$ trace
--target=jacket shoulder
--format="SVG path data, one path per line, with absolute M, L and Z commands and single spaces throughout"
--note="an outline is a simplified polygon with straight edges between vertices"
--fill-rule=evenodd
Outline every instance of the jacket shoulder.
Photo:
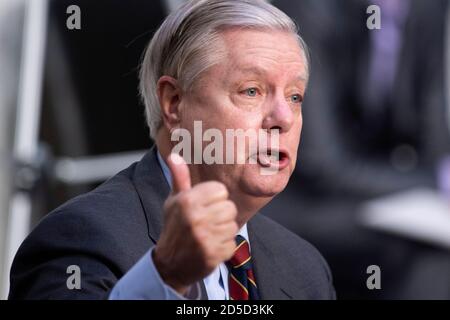
M 74 198 L 54 210 L 44 217 L 31 234 L 42 234 L 45 229 L 50 229 L 51 234 L 65 236 L 73 242 L 80 246 L 89 242 L 89 246 L 98 247 L 104 249 L 113 243 L 106 244 L 109 240 L 114 239 L 114 246 L 126 245 L 127 251 L 134 251 L 128 249 L 140 246 L 135 241 L 144 238 L 148 239 L 145 214 L 135 187 L 131 179 L 134 164 L 116 175 L 92 191 Z
M 268 256 L 273 257 L 277 262 L 285 274 L 289 274 L 299 282 L 298 286 L 309 291 L 311 299 L 335 299 L 335 291 L 333 285 L 332 275 L 328 264 L 322 255 L 312 244 L 273 220 L 263 215 L 258 215 L 253 220 L 252 226 L 256 239 L 264 246 Z
M 132 165 L 92 191 L 74 198 L 54 210 L 43 218 L 21 245 L 14 260 L 11 270 L 11 283 L 10 298 L 43 299 L 55 298 L 60 299 L 99 299 L 107 297 L 107 293 L 121 276 L 149 249 L 152 244 L 149 237 L 145 214 L 131 178 L 135 165 Z M 68 290 L 66 283 L 68 275 L 67 268 L 72 265 L 79 266 L 82 275 L 81 290 Z

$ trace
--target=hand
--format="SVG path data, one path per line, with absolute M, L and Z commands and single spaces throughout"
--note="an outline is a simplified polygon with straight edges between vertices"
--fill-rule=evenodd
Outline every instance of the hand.
M 236 222 L 237 209 L 234 203 L 228 199 L 228 191 L 224 184 L 214 181 L 199 183 L 192 188 L 189 169 L 183 158 L 176 154 L 170 154 L 167 163 L 172 175 L 172 192 L 165 202 L 164 207 L 164 224 L 160 238 L 153 252 L 154 263 L 164 282 L 173 288 L 181 294 L 185 294 L 189 286 L 209 275 L 219 264 L 231 258 L 235 248 L 235 237 L 238 231 L 238 226 Z

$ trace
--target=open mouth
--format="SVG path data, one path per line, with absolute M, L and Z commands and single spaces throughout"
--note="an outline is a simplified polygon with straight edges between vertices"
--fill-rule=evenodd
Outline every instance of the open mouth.
M 260 165 L 267 168 L 270 167 L 277 168 L 280 170 L 286 167 L 289 163 L 289 157 L 288 153 L 282 150 L 274 149 L 268 149 L 266 150 L 260 150 L 257 156 L 257 160 Z

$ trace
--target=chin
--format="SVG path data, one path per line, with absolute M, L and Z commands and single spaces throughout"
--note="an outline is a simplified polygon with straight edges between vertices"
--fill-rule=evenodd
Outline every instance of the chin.
M 271 198 L 275 196 L 284 190 L 288 183 L 290 175 L 287 171 L 284 170 L 272 175 L 267 175 L 265 176 L 258 174 L 250 176 L 247 176 L 242 180 L 244 192 L 250 195 L 257 197 L 264 197 Z

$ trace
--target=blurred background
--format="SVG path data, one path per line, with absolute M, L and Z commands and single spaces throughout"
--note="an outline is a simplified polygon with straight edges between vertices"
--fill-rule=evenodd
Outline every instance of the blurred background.
M 331 266 L 338 299 L 450 299 L 450 33 L 450 8 L 448 0 L 295 0 L 273 0 L 272 2 L 295 20 L 310 50 L 311 60 L 311 78 L 303 106 L 304 123 L 297 167 L 287 189 L 266 207 L 262 212 L 309 241 L 320 250 Z M 147 1 L 141 0 L 0 0 L 0 298 L 7 298 L 10 263 L 21 241 L 44 215 L 72 197 L 87 192 L 133 162 L 138 160 L 151 145 L 138 95 L 138 67 L 142 53 L 153 33 L 168 13 L 184 0 Z M 367 26 L 368 5 L 378 5 L 381 10 L 381 29 L 370 30 Z M 367 287 L 368 269 L 372 265 L 379 266 L 381 274 L 381 289 L 371 289 Z M 80 8 L 80 29 L 68 29 L 68 19 L 77 9 L 70 5 Z

